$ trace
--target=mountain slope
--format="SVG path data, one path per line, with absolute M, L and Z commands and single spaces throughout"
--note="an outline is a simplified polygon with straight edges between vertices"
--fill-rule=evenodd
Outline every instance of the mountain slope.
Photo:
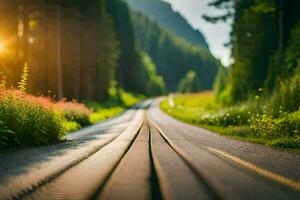
M 186 75 L 190 70 L 194 71 L 201 86 L 199 89 L 204 90 L 211 89 L 218 67 L 221 65 L 219 61 L 214 58 L 208 50 L 197 45 L 192 44 L 159 26 L 159 24 L 154 22 L 140 13 L 132 11 L 131 16 L 132 21 L 135 32 L 136 39 L 140 48 L 149 54 L 156 65 L 158 74 L 164 78 L 166 85 L 166 89 L 169 91 L 177 91 L 179 83 Z
M 157 95 L 162 93 L 164 89 L 164 82 L 162 77 L 156 75 L 156 67 L 149 56 L 144 52 L 139 47 L 136 43 L 136 39 L 132 22 L 130 15 L 130 11 L 127 5 L 124 1 L 120 0 L 106 0 L 106 8 L 108 12 L 111 16 L 114 23 L 117 39 L 119 43 L 119 54 L 118 65 L 116 71 L 116 79 L 119 86 L 126 90 L 133 92 L 142 93 L 146 95 Z
M 193 29 L 189 23 L 177 12 L 173 11 L 170 4 L 159 0 L 126 0 L 131 8 L 137 11 L 142 13 L 151 19 L 157 22 L 161 26 L 173 33 L 196 45 L 196 44 L 207 49 L 208 45 L 202 33 L 197 30 Z

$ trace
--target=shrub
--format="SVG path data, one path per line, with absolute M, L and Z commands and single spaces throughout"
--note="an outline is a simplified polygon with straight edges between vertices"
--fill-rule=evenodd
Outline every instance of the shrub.
M 91 114 L 89 119 L 92 124 L 96 123 L 103 120 L 107 119 L 116 115 L 124 111 L 125 109 L 123 107 L 115 106 L 117 107 L 107 108 L 101 108 L 99 109 L 95 112 Z
M 299 137 L 300 131 L 300 110 L 292 113 L 284 113 L 278 118 L 274 118 L 270 115 L 266 114 L 258 115 L 260 114 L 254 115 L 249 119 L 250 129 L 259 136 L 272 139 L 274 138 L 287 137 Z
M 103 107 L 108 108 L 112 107 L 121 106 L 127 108 L 131 107 L 132 106 L 140 101 L 145 98 L 143 95 L 139 95 L 127 92 L 122 89 L 118 88 L 117 87 L 113 85 L 109 90 L 109 99 L 101 104 L 98 102 L 88 102 L 85 104 L 89 107 L 96 108 L 98 107 L 103 108 Z
M 125 90 L 120 90 L 120 95 L 123 106 L 128 107 L 130 107 L 137 103 L 141 100 L 145 98 L 144 96 L 140 95 L 135 95 L 131 93 L 124 91 Z
M 237 106 L 235 107 L 231 107 L 224 109 L 212 114 L 205 114 L 200 117 L 200 119 L 199 123 L 208 125 L 219 126 L 224 126 L 224 127 L 241 125 L 245 125 L 248 123 L 248 119 L 251 112 L 249 108 L 246 106 Z
M 201 89 L 199 80 L 198 76 L 196 72 L 192 70 L 191 70 L 186 73 L 186 74 L 180 81 L 178 85 L 177 91 L 182 93 L 186 93 L 197 92 Z
M 84 104 L 80 103 L 79 103 L 74 100 L 72 102 L 68 102 L 64 99 L 55 104 L 55 109 L 62 114 L 67 121 L 72 121 L 76 122 L 82 126 L 85 126 L 90 124 L 89 119 L 89 117 L 92 112 L 92 110 L 86 107 Z
M 56 142 L 60 140 L 64 136 L 63 120 L 55 111 L 51 99 L 43 97 L 35 97 L 16 90 L 0 90 L 0 119 L 3 123 L 2 128 L 8 127 L 6 131 L 4 128 L 5 136 L 1 138 L 1 143 L 4 143 L 4 146 L 29 146 L 44 145 Z
M 287 80 L 281 82 L 278 91 L 275 91 L 271 99 L 272 105 L 272 114 L 276 116 L 278 116 L 280 110 L 286 112 L 293 112 L 298 110 L 300 106 L 300 66 L 298 70 L 293 77 Z
M 8 127 L 3 123 L 5 122 L 0 121 L 0 149 L 3 148 L 4 148 L 11 145 L 12 141 L 16 138 L 16 134 L 12 131 L 8 129 Z M 18 141 L 14 141 L 17 143 L 18 143 Z
M 76 131 L 82 128 L 81 125 L 76 122 L 72 121 L 66 121 L 63 123 L 65 131 L 68 133 Z

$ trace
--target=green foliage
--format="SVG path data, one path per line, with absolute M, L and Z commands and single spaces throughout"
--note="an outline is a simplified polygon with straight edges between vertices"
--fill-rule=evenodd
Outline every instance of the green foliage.
M 274 0 L 255 0 L 253 5 L 252 10 L 259 13 L 274 13 L 276 11 L 276 7 L 275 2 Z
M 21 146 L 30 146 L 45 145 L 59 141 L 64 135 L 63 119 L 54 109 L 51 102 L 44 98 L 36 98 L 32 96 L 21 93 L 14 91 L 9 91 L 1 91 L 0 100 L 0 121 L 3 122 L 2 127 L 6 127 L 10 131 L 5 131 L 6 134 L 2 135 L 1 140 L 2 147 Z
M 261 88 L 258 95 L 253 100 L 234 106 L 222 108 L 217 106 L 212 95 L 207 94 L 191 95 L 183 95 L 174 97 L 175 105 L 174 107 L 170 107 L 167 100 L 164 101 L 160 104 L 162 109 L 169 114 L 183 121 L 210 129 L 224 135 L 231 136 L 239 139 L 243 139 L 279 147 L 288 148 L 300 148 L 300 110 L 291 113 L 283 112 L 281 109 L 278 116 L 272 115 L 272 106 L 271 106 L 265 102 L 269 103 L 268 99 L 264 99 Z
M 94 124 L 98 122 L 112 117 L 117 115 L 121 113 L 126 110 L 123 107 L 119 106 L 114 106 L 116 107 L 111 107 L 107 108 L 103 107 L 102 108 L 98 107 L 98 109 L 90 115 L 89 120 L 92 124 Z
M 74 132 L 82 128 L 82 126 L 76 122 L 74 121 L 64 121 L 63 124 L 64 128 L 67 133 Z
M 186 75 L 182 78 L 180 82 L 179 81 L 178 89 L 177 91 L 182 93 L 186 93 L 197 92 L 201 90 L 200 84 L 198 80 L 198 77 L 196 72 L 192 70 L 189 70 Z
M 140 13 L 132 12 L 132 20 L 134 27 L 136 37 L 138 44 L 142 50 L 148 53 L 157 67 L 157 73 L 162 76 L 165 82 L 167 91 L 176 91 L 179 83 L 183 76 L 185 76 L 188 71 L 193 70 L 198 74 L 198 79 L 203 90 L 212 88 L 213 81 L 215 77 L 218 66 L 221 66 L 220 62 L 213 57 L 207 49 L 188 42 L 184 39 L 175 35 L 159 26 L 159 24 L 152 21 Z
M 110 95 L 109 99 L 105 102 L 104 102 L 102 106 L 100 105 L 96 102 L 87 102 L 88 107 L 92 108 L 93 110 L 104 107 L 116 107 L 120 106 L 126 108 L 128 108 L 132 106 L 140 101 L 145 98 L 145 96 L 132 93 L 126 91 L 120 88 L 116 87 L 111 87 L 109 91 Z
M 231 67 L 226 92 L 223 93 L 223 98 L 231 104 L 246 100 L 252 96 L 258 88 L 267 88 L 271 90 L 270 94 L 274 91 L 279 90 L 282 82 L 285 82 L 285 79 L 290 79 L 293 74 L 299 59 L 299 46 L 300 42 L 299 38 L 299 26 L 300 15 L 298 11 L 300 7 L 300 2 L 289 0 L 285 1 L 265 0 L 242 1 L 222 0 L 210 2 L 209 4 L 215 7 L 233 13 L 232 17 L 233 21 L 231 40 L 230 44 L 232 48 L 232 56 L 235 61 Z M 212 19 L 218 20 L 218 19 L 218 16 Z M 219 17 L 220 21 L 223 17 Z M 234 12 L 229 11 L 234 9 Z
M 127 92 L 123 90 L 120 91 L 120 95 L 122 102 L 121 106 L 122 105 L 126 107 L 124 108 L 128 108 L 132 106 L 140 101 L 145 98 L 143 95 L 138 95 L 128 92 Z
M 209 92 L 205 92 L 207 93 L 193 94 L 181 95 L 177 96 L 174 98 L 175 106 L 173 107 L 170 106 L 167 100 L 163 101 L 161 104 L 161 108 L 169 114 L 176 117 L 177 118 L 190 123 L 196 123 L 200 120 L 200 116 L 201 116 L 208 113 L 213 113 L 219 110 L 219 106 L 215 103 L 214 99 L 213 94 Z
M 272 96 L 271 99 L 272 110 L 272 114 L 276 116 L 279 114 L 279 111 L 290 112 L 297 111 L 300 107 L 300 66 L 297 72 L 296 72 L 294 76 L 290 78 L 279 83 L 279 87 L 278 90 L 274 91 Z
M 296 68 L 300 69 L 300 22 L 299 22 L 296 27 L 292 30 L 291 34 L 291 38 L 285 54 L 285 64 L 287 68 L 287 70 L 289 74 L 293 74 Z
M 126 0 L 131 8 L 143 14 L 143 15 L 156 22 L 162 27 L 169 32 L 171 32 L 175 35 L 183 38 L 189 42 L 201 47 L 208 49 L 208 45 L 202 33 L 195 29 L 190 25 L 186 19 L 177 12 L 174 12 L 170 4 L 166 2 L 159 0 Z
M 57 111 L 63 116 L 65 120 L 78 123 L 79 124 L 82 126 L 85 126 L 90 124 L 89 119 L 89 117 L 92 112 L 92 110 L 87 108 L 84 104 L 79 103 L 75 101 L 71 102 L 67 102 L 68 101 L 64 100 L 64 99 L 58 102 L 54 105 L 56 110 Z
M 297 112 L 289 114 L 285 113 L 283 114 L 278 118 L 274 118 L 270 115 L 266 114 L 259 115 L 259 114 L 253 116 L 249 118 L 249 122 L 251 130 L 257 134 L 263 137 L 269 138 L 278 137 L 292 137 L 296 135 L 294 134 L 299 134 L 300 126 L 300 112 Z
M 121 0 L 106 0 L 106 8 L 108 12 L 112 17 L 114 21 L 114 26 L 117 37 L 117 39 L 119 42 L 120 51 L 120 55 L 118 61 L 118 66 L 116 72 L 116 78 L 118 83 L 120 87 L 126 90 L 134 92 L 143 93 L 144 91 L 143 85 L 141 84 L 143 81 L 141 77 L 136 74 L 142 74 L 143 66 L 141 66 L 141 62 L 139 54 L 139 50 L 135 42 L 135 38 L 132 25 L 130 16 L 130 12 L 128 8 L 126 3 Z
M 208 113 L 201 116 L 198 122 L 198 123 L 207 125 L 216 126 L 228 127 L 233 126 L 239 126 L 246 125 L 248 121 L 250 113 L 249 108 L 245 106 L 234 106 L 236 107 L 231 107 L 223 109 L 215 113 Z
M 165 90 L 165 83 L 163 77 L 158 75 L 157 74 L 156 68 L 157 68 L 150 56 L 145 52 L 141 52 L 140 54 L 142 63 L 144 70 L 143 76 L 144 75 L 143 81 L 144 79 L 145 94 L 148 95 L 156 95 L 163 94 Z
M 213 88 L 215 97 L 218 102 L 222 102 L 221 99 L 221 95 L 224 90 L 225 90 L 228 80 L 228 73 L 226 68 L 222 66 L 220 66 L 217 73 L 214 83 Z
M 5 148 L 5 147 L 13 145 L 14 143 L 18 143 L 19 142 L 15 139 L 17 138 L 16 134 L 7 127 L 4 122 L 0 121 L 0 149 Z
M 123 112 L 128 108 L 139 102 L 140 100 L 144 98 L 143 96 L 139 95 L 135 95 L 125 91 L 121 89 L 115 88 L 114 83 L 110 89 L 110 97 L 108 101 L 103 103 L 95 102 L 87 102 L 85 103 L 89 108 L 93 110 L 93 112 L 89 117 L 89 119 L 90 123 L 94 124 L 100 121 L 110 118 L 119 114 Z
M 50 98 L 41 96 L 37 97 L 32 95 L 27 94 L 18 90 L 12 90 L 0 89 L 0 148 L 6 148 L 24 146 L 35 146 L 46 145 L 58 142 L 63 139 L 65 134 L 79 129 L 84 126 L 109 118 L 118 114 L 139 101 L 144 97 L 131 94 L 127 92 L 120 90 L 119 91 L 121 102 L 98 103 L 94 102 L 86 103 L 88 107 L 81 103 L 75 101 L 69 102 L 62 100 L 56 103 Z
M 225 88 L 219 95 L 217 93 L 217 98 L 218 102 L 222 104 L 223 105 L 232 105 L 233 100 L 232 93 L 232 85 L 230 84 L 228 84 Z

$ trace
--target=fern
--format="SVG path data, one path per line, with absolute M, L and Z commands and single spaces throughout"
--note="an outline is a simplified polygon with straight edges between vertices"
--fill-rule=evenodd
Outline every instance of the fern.
M 20 82 L 18 82 L 18 89 L 22 92 L 26 92 L 28 82 L 29 72 L 29 66 L 27 62 L 24 65 L 22 73 Z

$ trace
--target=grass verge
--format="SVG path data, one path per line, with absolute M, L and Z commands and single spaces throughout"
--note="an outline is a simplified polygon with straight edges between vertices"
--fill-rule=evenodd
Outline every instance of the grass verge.
M 300 110 L 292 113 L 283 113 L 276 118 L 257 107 L 257 103 L 249 102 L 230 107 L 222 107 L 215 103 L 213 95 L 211 92 L 205 92 L 203 93 L 182 95 L 178 95 L 174 97 L 175 106 L 170 106 L 168 99 L 162 102 L 160 106 L 163 111 L 172 116 L 184 122 L 204 128 L 220 134 L 226 136 L 232 137 L 236 139 L 249 141 L 281 148 L 294 149 L 300 149 L 300 137 L 299 133 L 300 127 Z

